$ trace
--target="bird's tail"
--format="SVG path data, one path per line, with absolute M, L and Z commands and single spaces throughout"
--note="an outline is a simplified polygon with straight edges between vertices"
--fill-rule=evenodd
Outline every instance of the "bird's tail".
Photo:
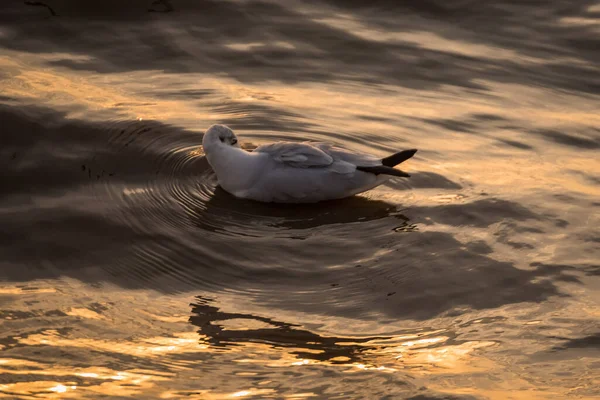
M 395 166 L 411 158 L 417 151 L 417 149 L 412 149 L 399 152 L 387 157 L 382 159 L 382 165 L 374 166 L 357 166 L 356 169 L 365 172 L 372 173 L 376 175 L 382 174 L 403 177 L 410 177 L 410 175 L 398 169 L 392 168 Z

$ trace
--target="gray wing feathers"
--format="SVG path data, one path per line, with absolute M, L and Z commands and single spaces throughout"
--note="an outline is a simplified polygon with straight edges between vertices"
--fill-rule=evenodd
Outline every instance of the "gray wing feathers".
M 294 167 L 300 168 L 319 167 L 323 167 L 331 165 L 334 161 L 333 157 L 318 148 L 306 143 L 299 143 L 282 142 L 261 146 L 253 151 L 257 152 L 269 154 L 273 160 Z
M 326 142 L 304 142 L 300 143 L 288 142 L 279 142 L 273 144 L 260 146 L 254 150 L 255 152 L 266 153 L 275 161 L 294 168 L 323 168 L 338 174 L 349 174 L 355 171 L 357 165 L 362 166 L 381 166 L 381 159 L 370 155 L 360 154 L 338 147 Z
M 367 154 L 359 154 L 343 148 L 337 147 L 329 143 L 325 142 L 318 142 L 313 144 L 313 146 L 317 147 L 331 155 L 335 160 L 345 161 L 346 162 L 354 165 L 371 166 L 381 165 L 381 159 Z
M 251 198 L 257 198 L 268 201 L 297 202 L 309 202 L 344 197 L 364 191 L 376 186 L 388 178 L 383 175 L 379 176 L 374 173 L 357 173 L 357 166 L 372 168 L 382 166 L 381 160 L 373 156 L 359 154 L 322 142 L 281 142 L 258 147 L 254 151 L 267 156 L 269 165 L 265 172 L 252 188 Z

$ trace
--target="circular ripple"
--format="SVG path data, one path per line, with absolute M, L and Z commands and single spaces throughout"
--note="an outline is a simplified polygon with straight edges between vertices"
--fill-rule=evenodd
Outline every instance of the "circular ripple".
M 111 124 L 107 147 L 96 151 L 94 163 L 104 171 L 111 171 L 92 186 L 96 198 L 105 208 L 104 216 L 127 231 L 131 241 L 122 245 L 128 250 L 115 255 L 115 260 L 108 268 L 111 274 L 127 279 L 133 285 L 150 285 L 162 290 L 175 291 L 191 289 L 244 292 L 256 296 L 266 290 L 271 292 L 284 291 L 291 297 L 290 284 L 295 283 L 299 291 L 319 295 L 336 288 L 327 284 L 325 291 L 322 284 L 336 279 L 342 269 L 351 269 L 356 263 L 373 258 L 373 249 L 385 242 L 402 217 L 394 205 L 360 196 L 347 199 L 308 205 L 284 205 L 259 203 L 235 198 L 218 187 L 217 179 L 202 152 L 201 135 L 152 122 L 133 121 Z

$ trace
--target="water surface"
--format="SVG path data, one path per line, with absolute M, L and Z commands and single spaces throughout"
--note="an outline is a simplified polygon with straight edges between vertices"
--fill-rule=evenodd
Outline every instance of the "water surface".
M 518 1 L 323 1 L 318 3 L 255 1 L 87 2 L 48 0 L 49 8 L 11 0 L 0 4 L 0 186 L 0 398 L 196 398 L 543 399 L 599 397 L 600 377 L 600 160 L 600 5 L 591 1 L 557 1 L 541 4 Z M 403 168 L 413 175 L 349 199 L 310 205 L 269 205 L 235 199 L 220 189 L 200 147 L 203 131 L 214 122 L 232 126 L 247 149 L 276 140 L 323 140 L 382 156 L 410 147 L 420 150 Z

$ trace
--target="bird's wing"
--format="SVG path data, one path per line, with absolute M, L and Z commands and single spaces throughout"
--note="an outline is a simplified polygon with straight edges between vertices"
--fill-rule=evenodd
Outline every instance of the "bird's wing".
M 319 148 L 308 143 L 282 142 L 272 144 L 264 145 L 257 148 L 253 152 L 265 153 L 269 155 L 273 160 L 295 168 L 328 167 L 334 163 L 333 157 Z
M 352 164 L 356 166 L 374 166 L 381 165 L 381 158 L 369 154 L 359 153 L 343 148 L 339 147 L 327 142 L 313 142 L 312 145 L 327 153 L 336 161 L 341 161 Z

